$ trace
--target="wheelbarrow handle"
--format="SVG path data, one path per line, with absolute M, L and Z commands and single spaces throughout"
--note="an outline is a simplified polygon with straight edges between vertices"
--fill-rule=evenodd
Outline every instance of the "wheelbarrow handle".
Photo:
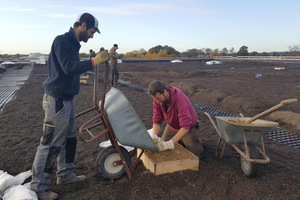
M 218 127 L 215 121 L 209 113 L 205 112 L 203 113 L 208 117 L 212 124 L 215 129 L 219 135 L 221 135 L 219 131 Z
M 257 115 L 245 121 L 245 123 L 251 123 L 257 119 L 270 113 L 288 104 L 297 102 L 299 100 L 295 99 L 289 99 L 281 101 L 278 105 L 277 105 L 261 113 L 260 113 Z

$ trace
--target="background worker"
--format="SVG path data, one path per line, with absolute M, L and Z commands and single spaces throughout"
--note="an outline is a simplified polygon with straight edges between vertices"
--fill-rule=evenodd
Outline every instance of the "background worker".
M 96 56 L 95 50 L 94 52 L 91 48 L 89 51 L 89 54 L 90 52 L 89 59 L 90 59 Z
M 43 99 L 43 108 L 45 112 L 45 116 L 43 124 L 43 133 L 36 154 L 32 168 L 32 174 L 31 189 L 36 192 L 39 199 L 42 200 L 46 199 L 50 200 L 58 198 L 58 194 L 48 190 L 48 186 L 51 181 L 51 176 L 53 172 L 53 166 L 57 160 L 57 184 L 71 183 L 86 180 L 86 175 L 77 176 L 73 171 L 75 167 L 74 162 L 77 144 L 75 123 L 74 96 L 79 93 L 80 85 L 80 74 L 93 69 L 95 66 L 108 60 L 108 54 L 105 50 L 99 53 L 90 60 L 80 61 L 79 55 L 80 45 L 81 41 L 86 42 L 93 37 L 96 32 L 101 33 L 98 29 L 98 22 L 95 17 L 88 13 L 81 14 L 70 30 L 64 34 L 57 36 L 53 41 L 48 61 L 48 68 L 49 74 L 47 79 L 43 84 L 45 91 Z
M 112 76 L 111 85 L 114 86 L 118 83 L 119 76 L 118 63 L 117 58 L 118 60 L 118 55 L 116 51 L 118 49 L 118 45 L 116 44 L 114 44 L 112 48 L 110 50 L 110 62 L 112 70 Z
M 158 81 L 153 81 L 149 86 L 148 91 L 149 95 L 153 98 L 153 118 L 152 116 L 153 124 L 152 133 L 151 138 L 155 141 L 159 151 L 163 151 L 169 149 L 174 149 L 174 144 L 182 140 L 187 149 L 189 150 L 197 156 L 201 158 L 203 151 L 203 147 L 200 138 L 199 124 L 197 119 L 197 115 L 188 98 L 181 90 L 173 86 L 167 86 L 163 83 Z M 158 141 L 158 134 L 160 133 L 161 125 L 164 120 L 167 124 L 163 132 L 162 137 L 160 141 Z

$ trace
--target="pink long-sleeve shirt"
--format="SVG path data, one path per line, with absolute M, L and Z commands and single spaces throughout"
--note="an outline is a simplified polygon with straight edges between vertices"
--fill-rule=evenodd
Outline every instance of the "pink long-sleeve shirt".
M 180 128 L 185 128 L 186 130 L 190 130 L 196 123 L 197 119 L 197 115 L 188 98 L 181 90 L 173 86 L 168 86 L 168 89 L 170 89 L 170 96 L 171 100 L 170 105 L 166 111 L 165 107 L 160 105 L 160 103 L 159 103 L 154 100 L 153 101 L 153 116 L 152 118 L 153 124 L 159 124 L 159 125 L 164 121 L 171 126 L 172 129 L 177 132 Z

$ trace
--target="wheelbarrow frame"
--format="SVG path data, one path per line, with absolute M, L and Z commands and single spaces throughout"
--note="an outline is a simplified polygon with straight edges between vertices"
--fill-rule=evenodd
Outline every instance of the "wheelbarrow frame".
M 266 154 L 263 135 L 267 130 L 271 130 L 273 126 L 274 127 L 279 125 L 277 124 L 279 123 L 273 122 L 267 126 L 269 127 L 258 126 L 252 125 L 253 129 L 250 128 L 245 125 L 246 132 L 241 130 L 244 130 L 243 127 L 237 132 L 233 133 L 228 133 L 230 138 L 224 136 L 224 127 L 220 127 L 216 121 L 221 120 L 226 123 L 230 124 L 230 122 L 226 122 L 218 117 L 215 119 L 209 114 L 205 112 L 210 121 L 220 137 L 219 137 L 215 154 L 218 156 L 218 152 L 222 141 L 224 141 L 223 147 L 221 148 L 220 159 L 224 156 L 236 156 L 232 154 L 225 154 L 225 149 L 228 144 L 235 149 L 240 156 L 243 162 L 262 164 L 269 163 L 270 159 Z M 259 154 L 263 158 L 250 158 L 251 153 L 250 149 L 250 145 L 258 150 Z M 234 138 L 237 134 L 242 134 L 242 139 L 238 139 Z M 245 151 L 243 151 L 237 146 L 240 144 L 244 145 Z M 247 176 L 253 176 L 256 175 L 252 173 Z M 243 117 L 236 117 L 237 120 Z M 262 146 L 259 149 L 258 145 Z M 251 130 L 255 130 L 252 133 Z M 237 125 L 239 124 L 234 124 Z
M 76 118 L 92 111 L 97 111 L 97 115 L 93 117 L 89 120 L 83 123 L 80 127 L 78 133 L 78 137 L 81 141 L 85 142 L 90 142 L 95 140 L 106 134 L 108 137 L 111 143 L 115 148 L 120 157 L 121 160 L 114 161 L 113 164 L 115 166 L 123 165 L 125 169 L 127 176 L 131 181 L 132 177 L 132 174 L 138 165 L 141 161 L 141 157 L 145 150 L 141 148 L 141 152 L 137 155 L 135 160 L 131 161 L 131 158 L 129 164 L 127 164 L 126 160 L 122 152 L 121 148 L 122 148 L 119 144 L 108 117 L 107 113 L 104 108 L 105 102 L 105 98 L 107 93 L 107 89 L 109 82 L 109 75 L 110 67 L 106 61 L 105 66 L 106 64 L 104 79 L 104 85 L 102 93 L 101 103 L 99 108 L 97 96 L 98 96 L 98 69 L 99 65 L 95 67 L 94 83 L 93 102 L 93 107 L 79 113 L 75 116 Z M 90 130 L 100 126 L 104 126 L 104 130 L 97 134 L 95 134 Z M 85 131 L 90 135 L 90 139 L 85 139 L 83 135 Z M 133 154 L 137 153 L 137 149 L 135 146 L 134 149 L 130 154 L 130 159 Z

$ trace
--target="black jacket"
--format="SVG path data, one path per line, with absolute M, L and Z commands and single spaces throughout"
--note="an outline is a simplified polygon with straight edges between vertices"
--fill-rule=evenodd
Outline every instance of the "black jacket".
M 76 37 L 74 30 L 70 28 L 69 32 L 58 36 L 54 39 L 48 61 L 48 67 L 49 75 L 47 80 L 43 84 L 46 94 L 47 94 L 56 98 L 61 98 L 66 100 L 73 99 L 73 97 L 79 93 L 80 87 L 80 74 L 93 69 L 91 60 L 80 61 L 79 55 L 79 51 L 81 46 Z

